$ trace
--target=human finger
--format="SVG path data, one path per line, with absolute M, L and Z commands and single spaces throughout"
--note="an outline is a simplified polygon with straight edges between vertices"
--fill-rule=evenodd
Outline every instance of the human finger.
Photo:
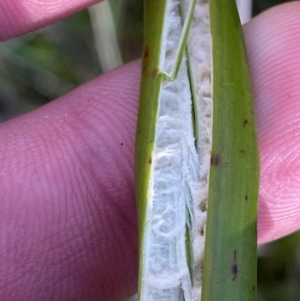
M 244 30 L 250 64 L 255 100 L 261 162 L 261 182 L 259 204 L 258 239 L 259 243 L 264 243 L 284 236 L 300 228 L 300 105 L 300 58 L 299 54 L 300 44 L 300 2 L 296 1 L 276 7 L 262 14 L 245 26 Z
M 1 124 L 0 131 L 0 227 L 1 231 L 0 266 L 0 289 L 1 301 L 34 300 L 38 301 L 57 300 L 122 300 L 135 292 L 137 281 L 137 236 L 136 207 L 134 193 L 134 141 L 139 89 L 139 63 L 132 63 L 84 85 L 56 101 L 27 114 Z
M 35 0 L 0 0 L 0 41 L 1 41 L 26 33 L 45 26 L 64 18 L 103 0 L 49 0 L 45 1 Z

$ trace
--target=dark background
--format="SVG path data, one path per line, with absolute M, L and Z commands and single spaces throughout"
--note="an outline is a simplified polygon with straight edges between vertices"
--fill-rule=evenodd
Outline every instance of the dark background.
M 0 121 L 8 119 L 44 104 L 102 73 L 96 49 L 89 11 L 85 10 L 65 20 L 40 30 L 0 44 Z M 300 231 L 278 241 L 260 247 L 258 257 L 258 301 L 295 301 L 300 300 Z M 124 63 L 141 57 L 143 28 L 143 12 L 142 1 L 132 0 L 111 0 L 118 40 Z M 255 15 L 272 6 L 289 1 L 271 0 L 254 0 L 253 13 Z

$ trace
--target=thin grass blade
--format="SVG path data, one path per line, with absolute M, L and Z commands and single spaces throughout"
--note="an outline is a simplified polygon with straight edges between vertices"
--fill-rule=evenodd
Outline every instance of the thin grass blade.
M 225 301 L 256 300 L 256 276 L 257 236 L 256 232 L 257 218 L 257 205 L 259 181 L 259 159 L 250 78 L 240 22 L 234 0 L 210 0 L 211 28 L 213 44 L 213 96 L 214 102 L 213 125 L 213 140 L 209 188 L 208 219 L 206 230 L 206 241 L 203 277 L 203 286 L 202 301 Z

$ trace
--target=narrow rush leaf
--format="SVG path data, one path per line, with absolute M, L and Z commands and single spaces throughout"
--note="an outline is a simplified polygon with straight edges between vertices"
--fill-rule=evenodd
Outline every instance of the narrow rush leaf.
M 259 185 L 259 160 L 250 80 L 239 17 L 234 0 L 210 0 L 213 64 L 213 99 L 214 103 L 213 126 L 213 142 L 211 160 L 208 212 L 208 221 L 206 231 L 206 238 L 203 293 L 202 301 L 222 301 L 256 300 L 256 256 L 257 238 L 256 234 L 258 189 Z
M 145 42 L 143 58 L 141 92 L 136 139 L 136 193 L 138 202 L 140 270 L 139 279 L 139 301 L 200 301 L 201 297 L 204 250 L 204 233 L 207 241 L 205 261 L 202 300 L 244 300 L 243 298 L 225 299 L 224 292 L 216 296 L 211 290 L 219 290 L 218 281 L 213 281 L 216 261 L 220 267 L 215 273 L 220 273 L 219 280 L 230 272 L 231 280 L 241 284 L 244 276 L 238 274 L 250 264 L 239 265 L 249 245 L 252 247 L 254 231 L 243 231 L 251 225 L 255 225 L 258 172 L 258 161 L 253 110 L 250 97 L 249 78 L 237 15 L 233 0 L 228 0 L 228 4 L 221 0 L 223 7 L 216 7 L 218 0 L 211 0 L 209 5 L 207 0 L 145 0 Z M 216 106 L 214 110 L 214 124 L 212 137 L 212 93 L 216 99 Z M 221 193 L 224 209 L 214 211 Z M 250 201 L 246 204 L 237 202 L 242 194 Z M 222 256 L 223 244 L 233 257 Z M 209 193 L 209 216 L 206 235 L 207 205 Z M 234 66 L 235 57 L 239 57 L 239 66 Z M 253 172 L 248 168 L 251 160 L 254 165 Z M 236 239 L 232 253 L 230 247 L 233 242 L 232 237 Z M 237 160 L 232 164 L 227 159 L 233 160 L 235 155 Z M 232 289 L 239 290 L 238 285 L 232 285 Z M 232 221 L 238 220 L 235 230 Z M 249 240 L 241 236 L 251 234 Z M 243 117 L 242 127 L 237 126 Z M 212 138 L 213 136 L 213 151 L 211 157 Z M 210 69 L 213 60 L 214 71 Z M 232 296 L 242 296 L 235 292 Z M 210 194 L 207 190 L 210 182 Z M 210 169 L 212 176 L 209 183 Z M 213 77 L 213 90 L 211 85 Z

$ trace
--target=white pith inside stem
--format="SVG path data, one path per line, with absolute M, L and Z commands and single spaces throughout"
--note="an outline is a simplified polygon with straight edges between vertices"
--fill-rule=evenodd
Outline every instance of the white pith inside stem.
M 146 222 L 144 238 L 143 270 L 140 291 L 140 300 L 151 301 L 173 301 L 177 300 L 186 301 L 199 301 L 201 293 L 201 269 L 204 253 L 204 229 L 206 221 L 206 207 L 208 195 L 208 181 L 210 165 L 212 114 L 211 87 L 211 42 L 208 0 L 197 0 L 189 35 L 188 44 L 188 55 L 183 57 L 179 71 L 175 80 L 163 80 L 161 86 L 157 124 L 155 136 L 155 144 L 149 193 L 149 202 L 146 214 Z M 168 2 L 160 64 L 162 73 L 169 73 L 172 69 L 182 32 L 182 15 L 186 16 L 191 0 L 169 0 Z M 196 145 L 193 124 L 192 97 L 196 97 L 196 113 L 198 120 L 198 136 Z M 187 246 L 188 242 L 187 237 L 191 237 L 191 246 Z M 191 86 L 195 87 L 193 96 L 191 90 Z

